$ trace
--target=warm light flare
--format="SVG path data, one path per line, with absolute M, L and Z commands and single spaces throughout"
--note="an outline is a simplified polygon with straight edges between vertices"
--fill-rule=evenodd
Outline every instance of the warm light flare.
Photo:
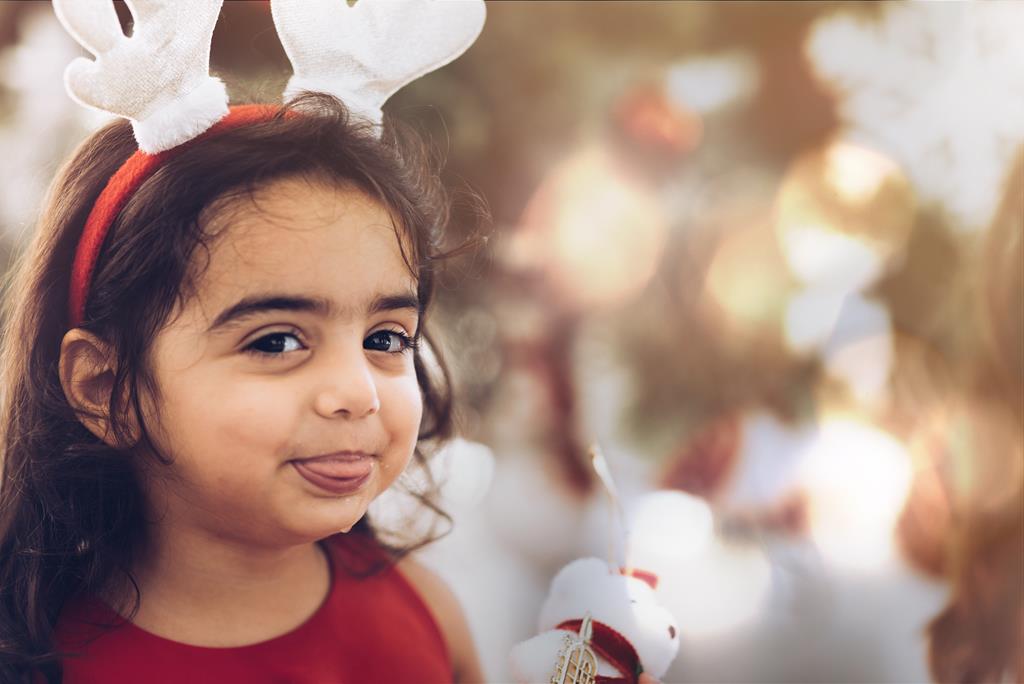
M 832 144 L 825 150 L 825 179 L 828 185 L 832 186 L 846 203 L 866 205 L 874 199 L 888 179 L 902 179 L 902 174 L 898 165 L 890 159 L 870 149 L 841 141 Z
M 580 151 L 551 172 L 527 207 L 522 227 L 510 244 L 509 254 L 512 265 L 544 271 L 567 302 L 580 307 L 616 305 L 637 294 L 651 278 L 661 257 L 667 234 L 667 220 L 655 193 L 638 180 L 630 178 L 606 149 L 595 145 Z
M 877 252 L 860 240 L 838 232 L 828 224 L 802 224 L 787 226 L 781 236 L 781 247 L 792 272 L 806 284 L 822 284 L 838 292 L 844 292 L 862 289 L 877 279 L 883 270 L 883 263 Z
M 660 600 L 673 614 L 684 638 L 721 634 L 737 627 L 758 615 L 763 608 L 771 587 L 771 568 L 763 552 L 757 546 L 727 544 L 714 536 L 712 511 L 704 501 L 681 492 L 659 491 L 642 497 L 636 505 L 632 519 L 631 560 L 636 567 L 655 572 L 659 577 L 658 592 Z
M 777 325 L 782 315 L 791 284 L 781 260 L 770 229 L 758 227 L 739 229 L 726 237 L 718 247 L 712 259 L 704 284 L 705 294 L 725 318 L 723 322 L 733 334 L 745 334 Z
M 808 497 L 811 533 L 822 554 L 839 566 L 868 571 L 881 568 L 894 559 L 896 547 L 894 532 L 896 522 L 904 506 L 911 486 L 913 471 L 910 455 L 903 445 L 890 435 L 870 425 L 850 418 L 838 416 L 825 418 L 820 425 L 819 431 L 807 454 L 800 477 Z
M 907 179 L 898 164 L 875 150 L 838 139 L 798 158 L 787 172 L 776 199 L 776 227 L 780 246 L 791 270 L 803 283 L 827 286 L 835 290 L 854 291 L 874 283 L 903 251 L 916 215 L 916 199 Z
M 683 565 L 659 587 L 665 605 L 674 613 L 682 635 L 687 638 L 706 637 L 727 633 L 751 621 L 763 611 L 771 589 L 771 567 L 764 553 L 754 545 L 736 545 L 716 543 L 699 560 Z
M 664 559 L 676 560 L 695 556 L 707 548 L 711 542 L 713 533 L 713 517 L 708 504 L 702 499 L 677 491 L 660 491 L 643 496 L 632 510 L 630 529 L 631 530 L 629 552 L 631 563 L 637 567 L 648 568 L 657 571 Z

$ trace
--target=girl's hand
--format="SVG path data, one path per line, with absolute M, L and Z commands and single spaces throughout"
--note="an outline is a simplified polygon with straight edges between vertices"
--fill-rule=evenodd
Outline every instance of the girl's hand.
M 660 682 L 650 675 L 642 672 L 638 680 L 638 684 L 662 684 Z

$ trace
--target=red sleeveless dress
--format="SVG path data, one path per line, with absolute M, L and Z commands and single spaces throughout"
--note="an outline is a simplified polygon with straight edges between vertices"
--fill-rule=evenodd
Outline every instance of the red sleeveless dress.
M 365 547 L 373 542 L 338 538 L 326 542 L 332 565 L 332 584 L 326 601 L 305 623 L 288 633 L 260 643 L 239 647 L 216 648 L 187 645 L 154 635 L 124 620 L 103 603 L 93 598 L 71 601 L 62 613 L 54 635 L 61 651 L 78 653 L 62 660 L 65 684 L 120 684 L 124 683 L 171 684 L 227 684 L 238 682 L 249 684 L 420 684 L 453 682 L 453 673 L 445 640 L 431 612 L 412 585 L 392 566 L 363 578 L 348 573 L 341 555 L 351 551 L 352 542 Z

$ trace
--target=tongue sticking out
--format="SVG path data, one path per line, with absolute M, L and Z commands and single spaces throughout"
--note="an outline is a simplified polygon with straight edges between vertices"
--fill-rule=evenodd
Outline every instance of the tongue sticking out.
M 368 457 L 362 457 L 354 460 L 341 458 L 334 459 L 302 460 L 298 461 L 304 468 L 321 476 L 336 479 L 349 479 L 362 477 L 369 472 L 372 466 L 372 459 Z

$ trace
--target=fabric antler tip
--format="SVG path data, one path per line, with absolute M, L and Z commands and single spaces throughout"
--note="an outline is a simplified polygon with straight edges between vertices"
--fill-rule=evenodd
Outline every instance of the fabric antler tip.
M 149 154 L 154 154 L 174 147 L 203 133 L 227 115 L 229 111 L 227 90 L 224 83 L 217 77 L 207 76 L 201 84 L 186 95 L 163 105 L 141 120 L 132 120 L 133 130 L 140 149 Z

